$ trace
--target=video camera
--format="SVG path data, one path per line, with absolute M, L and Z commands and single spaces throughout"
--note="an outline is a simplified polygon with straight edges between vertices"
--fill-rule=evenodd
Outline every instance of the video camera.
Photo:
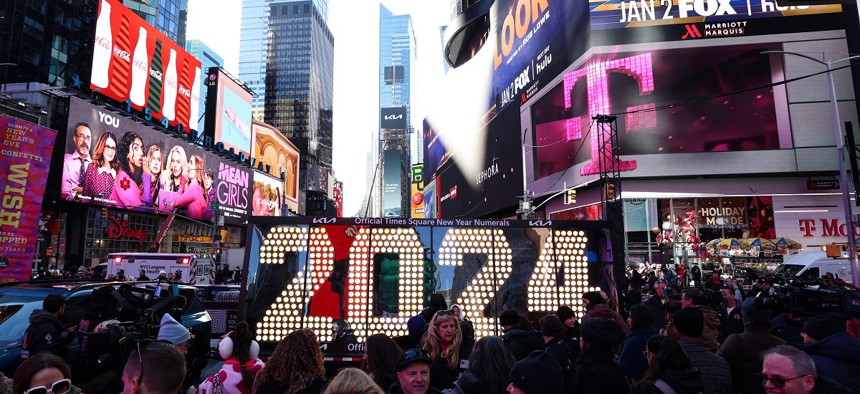
M 775 280 L 770 297 L 764 297 L 756 298 L 756 308 L 761 309 L 766 309 L 792 313 L 795 317 L 807 317 L 819 315 L 827 315 L 841 320 L 860 317 L 860 291 L 849 287 L 831 286 L 820 280 L 795 280 L 790 282 L 776 281 Z

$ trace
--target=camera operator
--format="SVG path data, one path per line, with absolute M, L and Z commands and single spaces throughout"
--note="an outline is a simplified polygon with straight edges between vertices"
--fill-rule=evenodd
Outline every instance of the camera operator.
M 719 314 L 720 325 L 718 342 L 723 343 L 729 335 L 743 333 L 744 327 L 742 313 L 742 306 L 735 297 L 735 289 L 725 285 L 721 290 L 725 301 L 720 304 Z
M 717 341 L 719 336 L 720 319 L 716 310 L 712 306 L 714 303 L 710 300 L 713 296 L 704 294 L 698 289 L 693 288 L 683 291 L 681 297 L 681 304 L 682 308 L 697 308 L 702 311 L 704 318 L 704 326 L 701 337 L 702 343 L 705 349 L 712 353 L 716 353 L 719 346 Z
M 29 325 L 24 334 L 21 355 L 21 359 L 26 359 L 31 356 L 39 353 L 46 352 L 62 357 L 66 357 L 67 353 L 66 345 L 74 338 L 70 337 L 65 339 L 62 338 L 63 328 L 59 318 L 64 313 L 66 301 L 62 294 L 50 294 L 44 299 L 42 309 L 37 309 L 33 310 L 29 317 Z
M 742 311 L 745 329 L 743 333 L 729 335 L 720 348 L 717 354 L 723 357 L 728 363 L 731 370 L 733 386 L 735 390 L 741 393 L 762 393 L 761 379 L 757 374 L 762 368 L 762 352 L 779 345 L 786 344 L 783 340 L 769 333 L 770 329 L 770 310 L 758 310 L 755 298 L 749 297 L 742 304 Z

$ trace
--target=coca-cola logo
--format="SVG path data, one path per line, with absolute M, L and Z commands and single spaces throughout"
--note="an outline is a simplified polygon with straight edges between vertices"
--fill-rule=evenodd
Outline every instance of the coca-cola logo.
M 130 62 L 130 54 L 128 51 L 122 50 L 117 46 L 114 46 L 114 52 L 113 50 L 114 55 L 127 62 Z
M 96 44 L 104 48 L 105 49 L 110 50 L 110 38 L 102 37 L 96 37 Z
M 181 94 L 187 97 L 191 97 L 191 94 L 190 89 L 180 84 L 179 89 L 180 94 Z
M 165 82 L 166 85 L 171 88 L 176 88 L 177 86 L 177 80 L 173 79 L 167 79 Z
M 146 62 L 145 61 L 137 60 L 134 63 L 134 67 L 138 69 L 143 71 L 145 73 L 147 70 L 148 66 Z
M 160 81 L 162 80 L 162 76 L 163 76 L 162 72 L 152 69 L 149 70 L 150 75 Z
M 143 229 L 139 229 L 131 228 L 128 220 L 121 221 L 115 217 L 111 216 L 106 216 L 110 223 L 105 229 L 105 233 L 109 239 L 129 238 L 139 240 L 141 246 L 148 236 L 148 232 Z

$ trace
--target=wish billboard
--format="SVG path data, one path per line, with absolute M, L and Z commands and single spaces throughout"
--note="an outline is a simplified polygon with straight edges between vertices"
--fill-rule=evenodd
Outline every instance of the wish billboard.
M 70 97 L 68 125 L 63 158 L 60 190 L 56 192 L 63 200 L 153 212 L 173 211 L 196 220 L 213 221 L 216 208 L 227 224 L 245 224 L 249 215 L 252 187 L 250 169 L 207 151 L 182 139 L 167 131 L 163 132 L 115 112 L 74 97 Z
M 135 13 L 116 0 L 100 0 L 94 39 L 90 89 L 113 99 L 127 104 L 127 108 L 133 108 L 160 121 L 163 126 L 180 126 L 186 130 L 197 129 L 200 96 L 201 62 L 165 36 L 154 27 L 148 24 Z

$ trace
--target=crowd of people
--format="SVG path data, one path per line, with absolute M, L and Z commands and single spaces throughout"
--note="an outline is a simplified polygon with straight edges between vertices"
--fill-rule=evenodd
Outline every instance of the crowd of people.
M 800 320 L 784 309 L 766 307 L 772 293 L 770 280 L 762 278 L 746 293 L 731 279 L 720 279 L 719 274 L 704 279 L 699 287 L 686 287 L 688 278 L 650 280 L 657 273 L 640 276 L 630 273 L 628 290 L 616 300 L 601 291 L 586 292 L 580 299 L 584 312 L 579 317 L 571 306 L 562 306 L 553 313 L 527 313 L 505 310 L 497 318 L 503 334 L 475 339 L 473 326 L 457 304 L 449 308 L 441 294 L 434 294 L 427 309 L 408 320 L 409 335 L 391 338 L 382 332 L 366 337 L 361 368 L 345 368 L 328 380 L 319 341 L 313 330 L 301 329 L 284 337 L 264 363 L 248 323 L 241 323 L 219 343 L 218 351 L 225 362 L 217 374 L 189 381 L 185 360 L 190 333 L 167 313 L 162 319 L 157 341 L 139 344 L 124 366 L 121 380 L 123 393 L 314 393 L 388 393 L 392 394 L 465 393 L 553 394 L 558 393 L 787 393 L 860 393 L 860 342 L 854 320 L 845 321 L 825 314 Z M 13 394 L 79 393 L 66 362 L 57 319 L 62 313 L 62 297 L 47 298 L 42 309 L 33 312 L 32 323 L 24 338 L 25 360 L 11 381 Z

